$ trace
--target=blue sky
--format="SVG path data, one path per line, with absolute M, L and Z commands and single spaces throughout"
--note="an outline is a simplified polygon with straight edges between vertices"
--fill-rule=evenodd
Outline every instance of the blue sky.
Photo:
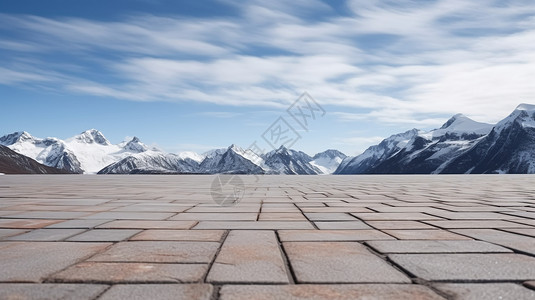
M 315 0 L 275 1 L 179 1 L 119 0 L 113 1 L 19 0 L 0 2 L 0 134 L 23 130 L 40 137 L 53 136 L 65 139 L 89 128 L 99 128 L 114 144 L 134 134 L 145 142 L 171 152 L 190 150 L 200 152 L 234 143 L 246 148 L 283 115 L 302 137 L 293 147 L 312 154 L 328 148 L 337 148 L 352 156 L 389 135 L 414 128 L 429 129 L 438 127 L 454 114 L 461 112 L 478 121 L 495 122 L 509 114 L 519 103 L 535 103 L 535 6 L 531 0 L 483 1 L 446 0 L 322 1 Z M 308 92 L 326 112 L 302 129 L 285 111 L 304 91 Z

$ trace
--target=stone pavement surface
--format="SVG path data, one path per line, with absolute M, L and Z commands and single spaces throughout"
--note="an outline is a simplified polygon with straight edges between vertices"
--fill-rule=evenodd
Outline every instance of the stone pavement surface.
M 175 176 L 145 175 L 127 176 L 33 175 L 0 176 L 0 299 L 516 299 L 535 299 L 535 175 L 442 176 L 240 176 L 245 185 L 238 190 L 244 192 L 240 201 L 221 207 L 212 197 L 212 182 L 217 176 L 179 175 Z M 236 189 L 222 186 L 223 195 L 234 195 Z

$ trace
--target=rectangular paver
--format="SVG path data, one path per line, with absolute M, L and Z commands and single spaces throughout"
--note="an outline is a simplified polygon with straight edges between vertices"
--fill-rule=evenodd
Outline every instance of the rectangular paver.
M 210 282 L 236 282 L 289 283 L 289 276 L 274 231 L 241 231 L 233 230 L 226 239 L 211 269 L 207 279 Z
M 296 276 L 299 283 L 367 283 L 375 282 L 408 283 L 410 279 L 378 257 L 371 253 L 362 245 L 356 242 L 285 242 L 283 245 Z

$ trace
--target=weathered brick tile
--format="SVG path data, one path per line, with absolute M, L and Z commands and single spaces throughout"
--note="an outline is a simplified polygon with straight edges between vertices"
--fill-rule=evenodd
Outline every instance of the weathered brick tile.
M 52 229 L 64 228 L 66 229 L 71 228 L 75 228 L 90 229 L 102 224 L 103 224 L 108 222 L 112 220 L 85 220 L 76 219 L 72 220 L 69 220 L 53 224 L 45 227 L 45 228 Z
M 305 214 L 309 220 L 314 221 L 357 221 L 357 219 L 353 216 L 349 214 L 345 213 L 305 213 Z
M 69 241 L 73 241 L 96 242 L 116 242 L 125 240 L 136 234 L 140 232 L 140 230 L 118 229 L 96 229 L 92 230 L 76 235 L 66 240 Z
M 223 220 L 238 221 L 255 221 L 257 218 L 257 212 L 251 213 L 202 213 L 187 212 L 181 213 L 169 219 L 171 220 L 179 220 L 208 221 L 219 221 Z
M 44 300 L 65 299 L 69 299 L 92 300 L 104 291 L 109 286 L 98 284 L 40 284 L 18 283 L 0 283 L 0 299 L 16 300 L 29 299 L 40 299 Z
M 378 229 L 412 229 L 436 229 L 436 227 L 417 221 L 368 221 L 364 222 L 371 226 Z
M 415 221 L 419 220 L 433 220 L 440 219 L 439 217 L 433 216 L 427 214 L 415 212 L 402 212 L 398 213 L 351 213 L 360 219 L 367 221 L 382 221 L 405 220 Z
M 481 228 L 525 228 L 529 226 L 502 220 L 460 220 L 462 221 L 454 220 L 443 220 L 441 221 L 423 221 L 426 223 L 440 227 L 450 229 L 459 229 L 468 228 L 472 229 Z
M 394 241 L 371 241 L 367 243 L 379 252 L 384 253 L 497 253 L 512 252 L 511 250 L 487 242 L 468 240 L 445 240 L 441 241 L 437 240 L 396 240 Z
M 97 226 L 97 228 L 122 229 L 189 229 L 193 227 L 198 222 L 194 221 L 153 221 L 131 220 L 119 220 L 110 222 Z
M 224 230 L 146 230 L 129 239 L 133 241 L 135 240 L 156 241 L 210 241 L 217 242 L 221 241 L 222 237 L 225 232 Z
M 454 299 L 472 300 L 489 299 L 511 300 L 524 299 L 535 299 L 535 291 L 528 289 L 517 284 L 509 283 L 484 283 L 456 284 L 449 283 L 445 284 L 435 284 L 432 286 Z
M 83 232 L 86 230 L 84 229 L 37 229 L 27 233 L 15 236 L 6 239 L 4 240 L 19 241 L 60 241 Z
M 52 276 L 52 280 L 63 282 L 100 282 L 116 284 L 119 283 L 161 283 L 165 282 L 172 283 L 195 282 L 202 280 L 208 269 L 208 264 L 172 264 L 160 263 L 156 264 L 146 263 L 117 263 L 95 262 L 82 262 L 60 272 Z
M 444 299 L 425 286 L 410 284 L 363 284 L 353 285 L 349 284 L 339 285 L 324 285 L 301 284 L 297 285 L 224 285 L 220 291 L 220 300 L 245 300 L 254 299 L 275 300 L 279 299 L 298 300 L 302 300 L 306 299 L 315 300 L 333 299 L 342 300 L 364 300 L 371 299 L 394 300 L 404 299 L 425 300 L 435 300 Z
M 158 241 L 131 241 L 129 242 L 121 242 L 114 245 L 109 249 L 91 258 L 90 261 L 113 262 L 157 262 L 180 263 L 209 263 L 214 256 L 216 251 L 219 247 L 219 243 L 211 242 L 180 242 Z
M 535 279 L 535 258 L 519 254 L 468 254 L 463 254 L 394 254 L 388 255 L 392 260 L 418 277 L 431 281 L 442 280 L 528 280 Z
M 174 215 L 174 213 L 150 212 L 99 212 L 101 213 L 96 213 L 82 218 L 87 219 L 107 219 L 128 220 L 163 220 L 168 218 Z
M 362 245 L 356 242 L 284 242 L 283 244 L 290 261 L 292 267 L 299 283 L 368 283 L 375 282 L 408 283 L 410 279 L 378 257 L 371 253 Z
M 389 234 L 399 239 L 406 240 L 469 240 L 470 238 L 450 232 L 445 230 L 437 229 L 424 229 L 422 230 L 384 230 L 384 232 Z
M 213 292 L 213 286 L 206 284 L 145 284 L 141 285 L 114 285 L 99 298 L 99 300 L 129 299 L 134 300 L 150 299 L 167 300 L 210 300 Z
M 373 229 L 362 221 L 351 221 L 329 222 L 323 222 L 317 221 L 313 223 L 320 229 L 323 230 L 341 230 L 346 229 L 350 230 L 369 229 Z
M 241 230 L 239 229 L 248 230 L 267 230 L 290 229 L 314 229 L 310 222 L 294 221 L 201 221 L 192 229 L 220 229 Z
M 47 276 L 61 270 L 94 254 L 110 245 L 109 243 L 85 243 L 63 242 L 0 242 L 0 265 L 3 269 L 0 273 L 0 281 L 5 282 L 37 282 L 43 279 Z
M 0 229 L 0 239 L 1 239 L 13 236 L 27 232 L 29 230 L 15 229 Z
M 363 230 L 279 230 L 278 232 L 281 240 L 284 241 L 356 241 L 379 240 L 390 240 L 394 238 L 377 230 L 369 230 L 365 229 Z
M 489 242 L 507 247 L 532 254 L 535 254 L 535 238 L 507 232 L 491 229 L 455 229 L 454 232 L 472 237 L 472 238 Z
M 23 229 L 35 229 L 44 227 L 53 224 L 63 221 L 64 220 L 59 220 L 37 219 L 0 219 L 0 228 Z
M 238 282 L 289 283 L 289 278 L 274 231 L 237 231 L 235 230 L 230 232 L 223 245 L 206 279 L 210 282 Z
M 262 211 L 262 212 L 259 216 L 259 220 L 262 221 L 307 221 L 303 214 L 299 212 L 295 213 L 287 213 L 283 212 L 279 213 L 270 213 Z

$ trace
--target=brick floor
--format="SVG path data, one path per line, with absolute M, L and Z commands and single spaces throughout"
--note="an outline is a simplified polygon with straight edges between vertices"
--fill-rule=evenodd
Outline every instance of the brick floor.
M 533 193 L 534 175 L 485 176 L 241 176 L 245 184 L 245 196 L 234 206 L 221 207 L 211 199 L 210 188 L 214 176 L 38 176 L 6 176 L 1 177 L 3 187 L 0 192 L 0 299 L 490 299 L 533 299 L 535 295 L 535 197 Z

